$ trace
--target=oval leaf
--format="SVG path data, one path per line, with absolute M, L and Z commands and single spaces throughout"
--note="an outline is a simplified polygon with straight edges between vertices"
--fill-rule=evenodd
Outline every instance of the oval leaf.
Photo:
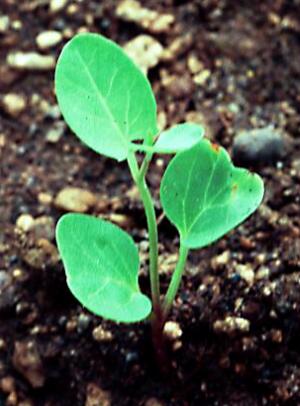
M 94 313 L 105 318 L 121 322 L 136 322 L 146 318 L 151 310 L 151 301 L 139 291 L 138 280 L 139 259 L 137 249 L 131 237 L 125 232 L 115 225 L 105 221 L 91 216 L 79 214 L 66 214 L 59 220 L 56 231 L 57 242 L 66 272 L 68 286 L 76 298 L 88 309 Z
M 149 83 L 146 77 L 117 44 L 97 34 L 83 33 L 76 36 L 66 44 L 58 60 L 55 75 L 55 85 L 58 102 L 64 118 L 74 132 L 84 143 L 97 152 L 120 161 L 126 159 L 130 141 L 144 138 L 147 134 L 153 136 L 157 134 L 156 119 L 156 103 Z
M 174 153 L 189 149 L 201 140 L 204 134 L 204 129 L 202 126 L 192 123 L 185 123 L 174 126 L 167 130 L 162 132 L 159 137 L 154 146 L 154 151 L 158 153 Z
M 167 217 L 178 228 L 181 238 L 181 243 L 188 248 L 198 248 L 206 246 L 218 239 L 246 219 L 250 214 L 254 212 L 261 202 L 263 197 L 263 183 L 260 177 L 244 169 L 234 167 L 227 152 L 222 148 L 205 140 L 203 140 L 192 148 L 175 156 L 170 163 L 163 177 L 161 187 L 161 197 L 162 205 Z

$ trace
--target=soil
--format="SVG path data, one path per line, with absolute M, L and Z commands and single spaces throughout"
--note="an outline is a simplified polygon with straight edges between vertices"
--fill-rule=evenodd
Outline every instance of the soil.
M 175 21 L 161 33 L 149 33 L 170 53 L 150 69 L 148 74 L 157 98 L 160 123 L 168 126 L 191 118 L 206 125 L 207 136 L 231 150 L 234 137 L 241 130 L 273 125 L 279 129 L 291 146 L 280 160 L 274 163 L 260 162 L 255 168 L 265 181 L 266 192 L 262 207 L 237 229 L 210 247 L 191 253 L 180 291 L 171 315 L 182 334 L 168 341 L 169 373 L 162 376 L 155 366 L 148 324 L 118 325 L 101 319 L 84 310 L 66 288 L 64 272 L 55 248 L 54 224 L 65 211 L 55 206 L 55 196 L 66 186 L 79 187 L 94 194 L 98 200 L 87 212 L 114 220 L 132 234 L 141 249 L 142 265 L 140 281 L 143 290 L 148 293 L 147 263 L 145 218 L 126 166 L 99 156 L 86 148 L 66 129 L 54 141 L 48 134 L 62 120 L 55 106 L 53 70 L 19 70 L 8 67 L 7 54 L 15 50 L 38 52 L 35 36 L 50 28 L 64 33 L 63 41 L 41 53 L 57 57 L 64 42 L 80 29 L 102 33 L 122 45 L 141 34 L 149 34 L 145 27 L 116 16 L 117 1 L 71 1 L 56 13 L 50 12 L 48 0 L 0 0 L 0 14 L 9 16 L 9 26 L 0 31 L 0 99 L 12 91 L 25 99 L 25 107 L 18 113 L 11 113 L 1 102 L 0 119 L 0 294 L 0 405 L 99 406 L 169 405 L 174 406 L 219 405 L 243 406 L 300 404 L 300 153 L 299 145 L 300 45 L 300 2 L 296 0 L 261 0 L 143 1 L 143 7 L 174 15 Z M 159 218 L 161 276 L 163 291 L 167 285 L 175 262 L 178 239 L 176 232 L 163 217 L 158 197 L 160 179 L 169 157 L 157 157 L 150 168 L 149 183 L 156 200 L 156 210 Z M 22 214 L 30 215 L 28 231 L 20 219 Z

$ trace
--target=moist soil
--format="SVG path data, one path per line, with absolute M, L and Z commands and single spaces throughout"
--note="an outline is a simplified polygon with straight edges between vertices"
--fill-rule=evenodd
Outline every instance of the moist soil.
M 296 0 L 256 1 L 215 0 L 191 1 L 143 1 L 143 6 L 161 13 L 171 13 L 175 18 L 174 23 L 161 33 L 149 33 L 172 55 L 161 60 L 147 72 L 157 98 L 160 123 L 166 127 L 191 118 L 205 125 L 208 137 L 232 151 L 234 137 L 239 131 L 274 124 L 288 141 L 289 147 L 277 162 L 258 162 L 252 167 L 264 178 L 266 191 L 262 207 L 242 225 L 210 247 L 191 252 L 180 291 L 170 317 L 176 324 L 176 336 L 167 339 L 168 373 L 161 373 L 156 365 L 147 323 L 126 325 L 109 322 L 90 314 L 73 298 L 66 285 L 64 272 L 55 247 L 54 224 L 65 211 L 54 204 L 57 193 L 67 186 L 78 187 L 95 194 L 97 202 L 86 211 L 116 222 L 132 234 L 140 249 L 142 262 L 140 281 L 143 292 L 149 293 L 147 270 L 147 239 L 144 214 L 126 166 L 97 155 L 85 147 L 66 129 L 54 141 L 48 134 L 62 120 L 55 106 L 53 71 L 20 70 L 9 67 L 6 58 L 10 51 L 38 51 L 35 39 L 42 31 L 53 29 L 64 32 L 65 39 L 55 47 L 41 52 L 57 56 L 66 38 L 79 30 L 100 32 L 122 45 L 141 34 L 149 34 L 145 28 L 116 16 L 117 1 L 72 1 L 56 13 L 50 13 L 48 1 L 0 0 L 0 12 L 9 17 L 10 25 L 0 32 L 0 97 L 12 92 L 25 98 L 26 106 L 13 116 L 1 103 L 0 118 L 0 251 L 0 405 L 86 406 L 111 404 L 115 406 L 154 405 L 190 406 L 207 405 L 299 405 L 300 401 L 300 154 L 299 146 L 300 44 L 300 2 Z M 158 198 L 160 178 L 170 157 L 156 157 L 151 165 L 148 179 L 155 201 L 159 225 L 162 292 L 165 290 L 176 261 L 178 238 L 175 230 L 164 218 Z M 15 225 L 22 214 L 28 214 L 35 219 L 34 227 L 26 232 Z M 192 58 L 200 61 L 199 72 L 207 72 L 195 82 Z

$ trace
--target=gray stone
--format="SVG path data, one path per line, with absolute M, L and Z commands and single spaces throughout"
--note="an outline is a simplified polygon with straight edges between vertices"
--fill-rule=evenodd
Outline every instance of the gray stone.
M 286 148 L 283 136 L 277 129 L 276 131 L 272 125 L 264 128 L 240 132 L 235 138 L 233 144 L 233 153 L 234 161 L 238 164 L 259 164 L 276 162 L 284 157 L 286 153 Z

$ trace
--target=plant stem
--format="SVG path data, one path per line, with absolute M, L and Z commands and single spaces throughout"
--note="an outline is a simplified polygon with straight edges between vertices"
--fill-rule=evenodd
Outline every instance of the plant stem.
M 178 261 L 176 267 L 174 271 L 164 300 L 163 307 L 163 323 L 165 322 L 170 310 L 174 300 L 179 288 L 187 258 L 189 251 L 189 249 L 180 244 L 179 255 Z
M 154 320 L 159 320 L 161 316 L 160 290 L 158 268 L 158 235 L 157 228 L 155 211 L 151 195 L 145 180 L 145 170 L 141 171 L 138 166 L 136 158 L 134 153 L 130 153 L 128 156 L 128 164 L 133 178 L 137 186 L 144 206 L 147 222 L 149 237 L 149 262 L 151 291 L 154 316 Z M 147 164 L 149 157 L 145 162 L 146 168 L 147 170 Z

